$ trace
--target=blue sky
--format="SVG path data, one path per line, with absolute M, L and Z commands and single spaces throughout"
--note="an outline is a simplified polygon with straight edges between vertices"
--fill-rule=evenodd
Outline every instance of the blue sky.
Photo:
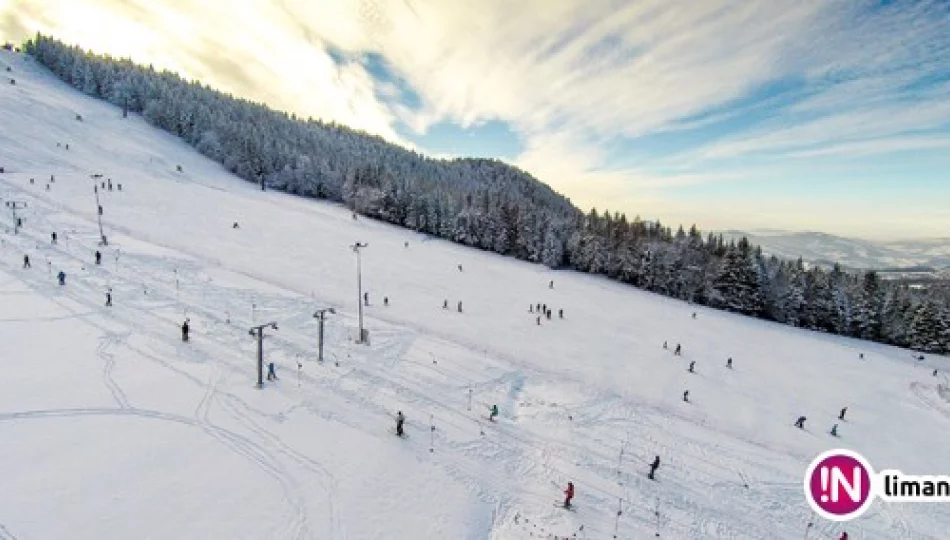
M 155 64 L 281 109 L 341 122 L 435 156 L 469 155 L 500 158 L 527 170 L 579 204 L 711 229 L 785 228 L 881 239 L 950 236 L 950 3 L 814 0 L 806 2 L 642 0 L 638 1 L 482 0 L 337 0 L 333 2 L 147 0 L 13 0 L 0 14 L 0 37 L 17 39 L 40 30 L 96 50 Z M 219 24 L 222 9 L 228 9 L 229 25 Z

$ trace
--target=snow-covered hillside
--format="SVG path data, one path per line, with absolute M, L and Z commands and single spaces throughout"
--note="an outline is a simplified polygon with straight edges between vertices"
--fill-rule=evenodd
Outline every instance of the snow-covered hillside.
M 19 234 L 4 215 L 0 265 L 0 466 L 0 539 L 204 538 L 421 539 L 674 538 L 836 538 L 845 527 L 853 538 L 943 539 L 950 528 L 950 506 L 876 504 L 859 520 L 844 526 L 813 519 L 802 494 L 802 474 L 815 454 L 840 445 L 861 452 L 875 465 L 920 474 L 950 473 L 950 403 L 941 397 L 932 367 L 950 368 L 942 357 L 916 362 L 906 350 L 813 333 L 687 305 L 592 276 L 560 272 L 453 245 L 362 219 L 340 207 L 268 192 L 234 178 L 177 140 L 61 84 L 25 57 L 0 51 L 0 71 L 10 66 L 17 84 L 0 86 L 0 198 L 25 203 Z M 356 256 L 349 246 L 357 241 L 369 244 L 362 252 L 362 284 L 370 299 L 364 313 L 371 344 L 354 344 L 357 325 Z M 272 321 L 263 352 L 281 378 L 256 389 L 256 343 L 248 327 Z M 100 191 L 108 247 L 99 247 L 92 174 L 117 186 Z M 326 363 L 316 362 L 316 309 L 331 306 L 339 312 L 326 318 Z M 576 484 L 575 512 L 554 508 L 568 480 Z M 392 419 L 398 409 L 406 413 L 408 439 L 394 437 Z M 838 441 L 826 433 L 844 406 L 850 408 Z M 646 478 L 647 464 L 657 455 L 663 460 L 654 482 Z M 183 344 L 178 326 L 189 317 L 193 339 Z M 501 409 L 497 424 L 484 420 L 492 403 Z M 809 417 L 805 432 L 791 425 L 800 414 Z M 536 303 L 554 311 L 538 321 Z M 115 305 L 103 305 L 111 288 Z

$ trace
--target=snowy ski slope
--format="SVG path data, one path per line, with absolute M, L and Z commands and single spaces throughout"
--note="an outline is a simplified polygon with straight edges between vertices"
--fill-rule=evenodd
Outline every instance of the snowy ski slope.
M 948 505 L 876 505 L 859 520 L 843 526 L 812 519 L 801 489 L 803 469 L 817 453 L 840 445 L 863 453 L 876 468 L 889 467 L 916 474 L 950 474 L 950 404 L 930 371 L 949 367 L 944 357 L 914 362 L 909 351 L 804 331 L 684 304 L 595 277 L 548 269 L 449 244 L 351 215 L 339 206 L 268 192 L 235 178 L 178 140 L 64 85 L 24 56 L 0 51 L 0 71 L 17 80 L 0 88 L 0 198 L 25 202 L 23 230 L 13 235 L 11 214 L 3 207 L 0 270 L 0 539 L 263 539 L 380 539 L 673 538 L 836 538 L 845 527 L 853 539 L 946 539 L 950 527 Z M 265 338 L 265 360 L 276 363 L 279 380 L 256 389 L 256 343 L 247 329 L 274 320 L 280 325 Z M 92 264 L 98 236 L 92 174 L 102 174 L 124 189 L 101 192 L 106 235 L 102 266 Z M 355 241 L 369 243 L 361 256 L 370 346 L 356 344 L 357 308 Z M 315 308 L 336 307 L 326 324 L 326 363 L 317 363 Z M 554 508 L 568 480 L 576 485 L 575 512 Z M 838 441 L 826 434 L 843 406 L 850 407 Z M 407 440 L 392 434 L 395 411 L 407 414 Z M 539 302 L 555 311 L 538 325 L 528 306 Z M 654 483 L 644 475 L 655 454 L 663 460 Z M 193 339 L 182 344 L 178 327 L 187 315 Z M 484 421 L 493 403 L 502 411 L 497 425 Z M 791 426 L 800 414 L 808 417 L 805 432 Z M 115 306 L 104 307 L 105 292 L 112 288 Z M 65 287 L 55 283 L 59 269 L 68 274 Z M 21 268 L 24 253 L 31 257 L 32 269 Z

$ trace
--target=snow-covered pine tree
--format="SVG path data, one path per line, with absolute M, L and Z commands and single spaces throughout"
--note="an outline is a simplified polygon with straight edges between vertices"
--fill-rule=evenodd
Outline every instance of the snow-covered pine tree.
M 915 350 L 931 353 L 940 353 L 945 352 L 946 344 L 944 340 L 947 330 L 947 322 L 944 315 L 935 303 L 929 300 L 921 301 L 914 311 L 909 330 L 908 345 Z
M 729 247 L 721 263 L 720 269 L 713 282 L 711 302 L 713 306 L 748 315 L 760 315 L 764 308 L 764 303 L 759 278 L 751 257 L 751 252 L 747 239 L 742 238 L 738 245 Z

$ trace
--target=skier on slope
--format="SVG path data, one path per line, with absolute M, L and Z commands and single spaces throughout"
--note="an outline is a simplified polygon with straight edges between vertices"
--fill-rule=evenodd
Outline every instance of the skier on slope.
M 804 424 L 806 420 L 806 416 L 800 416 L 796 422 L 794 427 L 797 427 L 801 429 L 804 429 Z
M 732 359 L 730 356 L 727 360 L 726 367 L 730 369 L 732 369 Z
M 101 265 L 101 262 L 102 256 L 101 252 L 97 250 L 95 253 L 95 264 L 97 265 Z
M 685 402 L 689 402 L 689 392 L 690 391 L 686 390 L 683 395 L 683 401 Z
M 657 454 L 654 461 L 650 465 L 650 471 L 648 474 L 648 479 L 655 480 L 654 476 L 656 471 L 660 465 L 660 458 Z
M 572 482 L 568 482 L 567 488 L 564 492 L 565 496 L 564 505 L 565 508 L 570 508 L 572 500 L 574 496 L 574 486 Z
M 849 537 L 847 532 L 843 531 L 839 539 L 840 540 L 849 540 Z
M 675 355 L 681 355 L 681 344 L 678 343 L 675 349 L 674 354 Z
M 30 259 L 28 255 L 24 255 L 23 261 L 23 267 L 24 269 L 31 268 L 31 266 Z
M 396 417 L 396 434 L 401 437 L 404 436 L 403 423 L 404 425 L 405 418 L 402 412 L 398 410 Z
M 695 361 L 691 361 L 689 365 L 688 371 L 691 373 L 694 373 Z
M 838 424 L 834 424 L 830 431 L 830 433 L 832 436 L 837 437 L 838 435 L 837 431 L 838 427 Z
M 278 379 L 276 375 L 275 369 L 275 365 L 272 361 L 268 365 L 268 369 L 267 380 L 269 381 Z
M 55 245 L 56 243 L 57 245 L 58 237 L 56 232 L 52 232 L 51 235 L 51 243 Z
M 561 319 L 565 318 L 563 316 L 563 309 L 559 309 L 559 318 Z
M 182 341 L 188 342 L 189 338 L 189 329 L 190 331 L 189 323 L 189 319 L 186 318 L 181 327 Z
M 498 409 L 497 404 L 493 404 L 490 410 L 490 414 L 489 419 L 491 422 L 495 422 L 495 418 L 497 417 L 499 413 Z
M 60 271 L 57 276 L 59 283 L 61 286 L 65 285 L 66 274 L 62 271 Z
M 460 300 L 457 305 L 457 311 L 460 313 L 462 313 L 462 303 Z
M 109 289 L 106 294 L 106 301 L 105 305 L 108 307 L 112 307 L 112 289 Z
M 841 409 L 839 416 L 839 420 L 843 420 L 845 419 L 845 415 L 847 411 L 848 407 L 845 407 Z

